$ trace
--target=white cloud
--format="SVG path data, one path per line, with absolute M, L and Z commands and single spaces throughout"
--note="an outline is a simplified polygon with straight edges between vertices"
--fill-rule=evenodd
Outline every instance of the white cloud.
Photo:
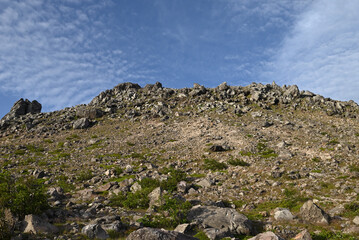
M 359 40 L 359 15 L 356 13 L 359 8 L 359 2 L 354 0 L 343 1 L 339 0 L 332 1 L 318 0 L 313 3 L 308 9 L 299 16 L 295 25 L 291 32 L 287 35 L 277 53 L 262 74 L 262 78 L 274 80 L 282 84 L 297 84 L 303 89 L 308 89 L 320 94 L 337 99 L 344 100 L 352 99 L 359 102 Z
M 29 0 L 20 2 L 14 1 L 2 2 L 0 10 L 0 92 L 13 93 L 27 98 L 40 100 L 45 111 L 60 109 L 64 107 L 87 102 L 101 91 L 129 78 L 135 74 L 142 74 L 136 70 L 137 65 L 128 61 L 126 55 L 122 49 L 107 49 L 99 47 L 98 42 L 104 42 L 108 40 L 107 29 L 103 20 L 106 16 L 101 16 L 101 9 L 109 4 L 109 1 L 97 1 L 93 0 L 81 1 L 76 0 L 54 1 Z

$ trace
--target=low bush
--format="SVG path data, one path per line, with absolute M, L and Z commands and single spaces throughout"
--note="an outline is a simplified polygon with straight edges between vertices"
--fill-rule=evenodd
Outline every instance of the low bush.
M 240 159 L 235 159 L 231 158 L 233 159 L 228 160 L 228 163 L 233 166 L 244 166 L 242 167 L 246 166 L 250 166 L 250 164 Z
M 225 163 L 221 163 L 213 159 L 204 159 L 204 165 L 203 165 L 205 169 L 214 171 L 223 170 L 227 168 L 227 165 Z
M 2 172 L 0 175 L 0 209 L 8 208 L 10 211 L 21 219 L 28 214 L 39 214 L 45 210 L 49 207 L 47 200 L 46 190 L 41 180 L 35 179 L 34 177 L 14 179 L 8 172 Z
M 189 202 L 180 200 L 176 198 L 174 198 L 169 195 L 165 195 L 163 198 L 165 203 L 157 209 L 161 215 L 150 216 L 146 216 L 139 220 L 141 222 L 147 227 L 172 229 L 175 228 L 178 224 L 186 223 L 187 219 L 187 212 L 191 209 L 192 205 Z M 166 213 L 166 216 L 163 215 Z

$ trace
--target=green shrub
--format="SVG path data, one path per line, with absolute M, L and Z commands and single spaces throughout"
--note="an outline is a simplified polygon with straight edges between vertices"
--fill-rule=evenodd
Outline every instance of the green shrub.
M 200 231 L 195 235 L 193 236 L 197 238 L 200 240 L 210 240 L 204 232 Z
M 8 208 L 10 211 L 21 219 L 28 214 L 38 214 L 45 210 L 49 207 L 47 201 L 46 189 L 40 180 L 36 179 L 32 176 L 26 179 L 24 178 L 15 179 L 7 172 L 2 172 L 0 175 L 0 209 Z
M 359 165 L 350 165 L 349 168 L 350 172 L 359 172 Z
M 221 163 L 213 159 L 204 159 L 204 165 L 203 165 L 205 169 L 214 171 L 226 169 L 227 167 L 228 166 L 224 163 Z
M 274 150 L 268 148 L 263 142 L 259 142 L 257 145 L 258 155 L 263 158 L 277 157 L 279 155 L 275 153 Z
M 114 170 L 114 174 L 117 176 L 123 173 L 123 169 L 118 166 L 117 166 L 112 170 Z
M 146 216 L 139 220 L 141 222 L 147 227 L 173 229 L 178 225 L 187 222 L 187 214 L 189 210 L 192 206 L 189 202 L 185 201 L 185 202 L 167 195 L 163 196 L 164 204 L 159 207 L 158 210 L 163 215 L 151 216 Z M 165 211 L 167 217 L 163 216 Z
M 359 202 L 350 202 L 352 203 L 348 203 L 344 205 L 346 211 L 345 216 L 349 217 L 353 217 L 354 216 L 359 215 Z
M 17 151 L 16 149 L 14 153 L 17 155 L 24 155 L 25 154 L 25 150 L 21 149 L 18 149 Z
M 250 164 L 240 159 L 232 159 L 228 160 L 228 162 L 230 165 L 237 166 L 250 166 Z
M 44 152 L 44 148 L 42 147 L 38 147 L 34 145 L 32 145 L 30 144 L 25 147 L 31 152 L 37 153 L 42 152 Z
M 82 171 L 80 172 L 78 177 L 77 178 L 78 180 L 82 182 L 82 181 L 86 181 L 92 179 L 93 177 L 92 171 L 90 170 L 85 170 L 87 171 Z
M 163 190 L 166 190 L 172 192 L 176 190 L 177 188 L 177 184 L 181 181 L 185 180 L 186 178 L 186 173 L 185 173 L 182 171 L 171 168 L 169 169 L 164 169 L 163 173 L 168 174 L 169 172 L 169 176 L 167 180 L 161 182 L 160 185 Z

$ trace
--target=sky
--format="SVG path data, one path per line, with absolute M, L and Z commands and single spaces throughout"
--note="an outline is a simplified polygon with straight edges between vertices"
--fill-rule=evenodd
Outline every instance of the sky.
M 301 90 L 308 90 L 334 99 L 359 101 L 359 4 L 358 0 L 277 0 L 273 1 L 257 0 L 53 0 L 0 0 L 0 117 L 6 114 L 19 98 L 37 99 L 42 105 L 44 113 L 88 102 L 102 91 L 112 88 L 122 82 L 134 82 L 144 86 L 149 83 L 161 82 L 164 87 L 178 88 L 192 87 L 195 82 L 208 87 L 215 87 L 224 81 L 231 85 L 244 86 L 253 82 L 270 83 L 274 81 L 280 85 L 298 85 Z

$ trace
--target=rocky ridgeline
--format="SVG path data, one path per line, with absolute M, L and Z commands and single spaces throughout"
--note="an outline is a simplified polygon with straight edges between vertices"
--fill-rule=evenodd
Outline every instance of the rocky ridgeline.
M 192 88 L 176 89 L 164 88 L 159 82 L 142 87 L 132 83 L 121 83 L 112 89 L 102 92 L 89 103 L 49 113 L 41 113 L 41 103 L 20 99 L 0 122 L 0 239 L 130 239 L 178 240 L 193 239 L 249 239 L 253 240 L 278 239 L 314 240 L 321 239 L 358 239 L 359 233 L 359 137 L 358 105 L 352 101 L 346 102 L 332 100 L 307 91 L 300 91 L 296 85 L 279 87 L 275 84 L 253 84 L 243 87 L 228 86 L 225 82 L 215 88 L 206 88 L 197 84 Z
M 21 99 L 16 102 L 8 114 L 4 116 L 0 122 L 0 129 L 4 135 L 26 131 L 33 132 L 37 134 L 52 134 L 59 131 L 73 128 L 78 129 L 88 128 L 96 123 L 96 119 L 106 115 L 110 117 L 141 118 L 161 118 L 166 119 L 179 114 L 191 115 L 215 109 L 218 113 L 229 112 L 236 114 L 244 114 L 253 110 L 253 106 L 265 109 L 270 109 L 274 106 L 296 110 L 311 111 L 324 111 L 328 116 L 337 115 L 349 118 L 356 118 L 359 111 L 358 105 L 353 101 L 344 102 L 332 100 L 308 91 L 300 91 L 296 85 L 280 87 L 274 83 L 265 85 L 253 83 L 245 87 L 235 86 L 228 86 L 225 82 L 214 89 L 195 84 L 193 88 L 174 89 L 162 87 L 161 83 L 157 82 L 156 84 L 149 84 L 142 88 L 137 84 L 131 83 L 121 83 L 112 89 L 102 92 L 87 105 L 80 105 L 62 110 L 48 113 L 41 113 L 41 104 L 35 100 L 32 102 Z M 182 113 L 182 110 L 190 107 L 192 111 Z

